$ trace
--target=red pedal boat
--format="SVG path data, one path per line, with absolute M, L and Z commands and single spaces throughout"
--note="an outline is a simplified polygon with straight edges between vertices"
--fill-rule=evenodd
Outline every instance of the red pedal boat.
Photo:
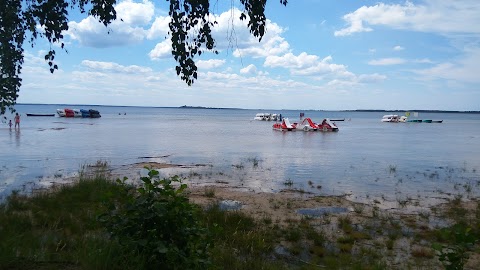
M 283 118 L 282 122 L 280 123 L 276 123 L 272 126 L 274 130 L 285 131 L 294 131 L 296 130 L 296 126 L 295 125 L 290 123 L 288 118 Z

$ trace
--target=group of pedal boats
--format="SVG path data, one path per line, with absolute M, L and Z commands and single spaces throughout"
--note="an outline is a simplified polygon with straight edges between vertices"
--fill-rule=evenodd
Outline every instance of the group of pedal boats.
M 276 123 L 272 126 L 274 130 L 283 131 L 312 131 L 335 132 L 339 130 L 335 123 L 328 118 L 323 119 L 322 123 L 316 123 L 311 120 L 311 118 L 304 118 L 302 122 L 298 123 L 295 122 L 291 124 L 288 118 L 282 118 L 282 122 Z
M 83 109 L 72 109 L 67 108 L 63 109 L 57 109 L 57 113 L 59 117 L 69 117 L 88 118 L 100 118 L 101 116 L 99 112 L 99 111 L 91 109 L 87 110 Z

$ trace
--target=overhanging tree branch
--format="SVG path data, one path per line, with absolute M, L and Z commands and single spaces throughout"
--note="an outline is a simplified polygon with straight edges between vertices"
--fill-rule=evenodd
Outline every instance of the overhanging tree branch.
M 114 8 L 117 0 L 0 0 L 0 114 L 4 114 L 7 109 L 13 112 L 21 85 L 22 80 L 20 76 L 24 59 L 24 43 L 27 33 L 30 38 L 29 42 L 33 48 L 36 38 L 45 38 L 51 45 L 58 44 L 64 50 L 63 31 L 68 31 L 68 10 L 77 8 L 82 13 L 86 13 L 96 18 L 101 23 L 107 26 L 118 17 Z M 197 67 L 193 58 L 200 55 L 205 51 L 213 51 L 216 55 L 215 41 L 212 35 L 212 29 L 217 22 L 210 20 L 210 0 L 167 0 L 171 19 L 169 26 L 172 45 L 172 56 L 177 61 L 176 71 L 178 76 L 190 86 L 198 78 Z M 240 20 L 246 20 L 248 14 L 248 26 L 251 34 L 261 40 L 265 33 L 266 18 L 265 13 L 266 0 L 239 0 L 245 10 L 241 13 Z M 55 50 L 51 46 L 45 57 L 51 73 L 59 68 L 55 63 Z M 281 4 L 286 5 L 288 0 L 280 0 Z

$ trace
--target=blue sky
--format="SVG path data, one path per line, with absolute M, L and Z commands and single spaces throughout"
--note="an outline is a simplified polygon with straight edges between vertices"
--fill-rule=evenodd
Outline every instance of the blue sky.
M 316 110 L 391 109 L 480 110 L 480 0 L 372 1 L 330 0 L 291 0 L 285 8 L 276 0 L 268 1 L 266 13 L 268 19 L 266 35 L 260 43 L 249 33 L 245 22 L 239 21 L 240 9 L 239 1 L 220 1 L 210 9 L 219 24 L 213 31 L 219 54 L 207 53 L 196 59 L 199 70 L 198 80 L 189 88 L 175 73 L 175 62 L 171 56 L 168 34 L 168 5 L 167 1 L 118 1 L 116 8 L 118 19 L 107 28 L 93 18 L 77 13 L 70 14 L 69 31 L 64 34 L 67 53 L 58 48 L 56 60 L 60 70 L 51 75 L 43 56 L 50 46 L 44 41 L 37 41 L 34 49 L 26 43 L 23 83 L 17 103 L 101 104 L 106 105 L 159 106 L 176 107 L 181 105 L 262 109 L 312 109 Z

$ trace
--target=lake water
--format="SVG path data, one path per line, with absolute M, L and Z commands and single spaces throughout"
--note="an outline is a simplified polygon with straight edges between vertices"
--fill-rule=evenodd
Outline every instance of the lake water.
M 399 201 L 410 200 L 422 205 L 440 201 L 444 198 L 461 194 L 465 198 L 480 195 L 480 114 L 456 113 L 420 113 L 419 119 L 445 120 L 441 123 L 381 123 L 383 112 L 304 111 L 305 115 L 318 122 L 325 118 L 347 118 L 342 122 L 336 122 L 340 132 L 333 133 L 315 132 L 280 132 L 272 129 L 272 122 L 253 121 L 255 114 L 261 112 L 279 113 L 297 122 L 300 111 L 275 111 L 219 109 L 163 108 L 43 105 L 17 105 L 16 109 L 22 115 L 20 130 L 9 129 L 6 123 L 0 123 L 0 196 L 4 197 L 12 191 L 51 182 L 77 173 L 82 165 L 104 160 L 114 167 L 148 161 L 188 165 L 206 165 L 188 168 L 162 170 L 163 175 L 180 174 L 195 184 L 225 183 L 229 185 L 257 191 L 276 192 L 286 189 L 294 189 L 321 195 L 338 195 L 347 194 L 350 199 L 358 201 L 382 201 L 383 205 L 394 207 Z M 54 113 L 56 108 L 77 108 L 98 109 L 103 117 L 96 119 L 61 118 L 57 117 L 27 117 L 25 113 Z

